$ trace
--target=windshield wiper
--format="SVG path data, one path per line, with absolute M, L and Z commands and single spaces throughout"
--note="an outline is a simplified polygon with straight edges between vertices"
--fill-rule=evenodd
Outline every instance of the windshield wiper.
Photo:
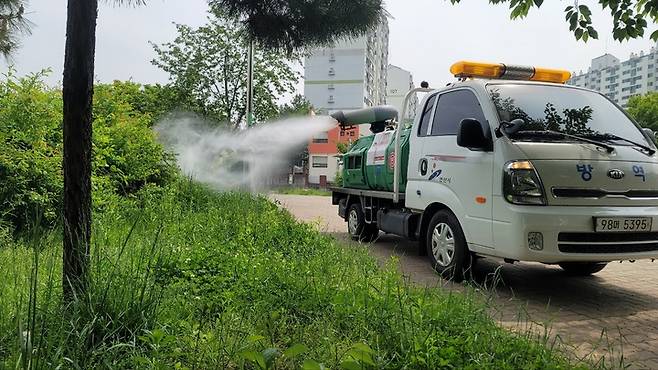
M 615 150 L 613 146 L 607 144 L 602 142 L 584 137 L 579 136 L 551 130 L 525 130 L 517 132 L 517 134 L 525 135 L 548 136 L 557 136 L 591 144 L 592 144 L 605 149 L 608 153 L 612 153 Z
M 601 134 L 590 134 L 586 136 L 592 137 L 604 140 L 613 140 L 622 141 L 638 147 L 643 150 L 646 154 L 650 156 L 654 154 L 656 150 L 650 147 L 636 142 L 616 135 L 611 133 L 605 133 Z

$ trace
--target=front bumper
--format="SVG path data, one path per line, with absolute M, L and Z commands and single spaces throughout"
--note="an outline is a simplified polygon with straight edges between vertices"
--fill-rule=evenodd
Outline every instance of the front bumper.
M 495 249 L 492 254 L 501 257 L 524 261 L 533 261 L 545 263 L 555 263 L 571 261 L 602 261 L 633 260 L 658 258 L 658 207 L 587 207 L 565 206 L 520 206 L 507 203 L 501 198 L 497 198 L 494 212 L 493 233 Z M 639 216 L 652 218 L 652 233 L 625 233 L 603 234 L 594 232 L 593 217 L 635 217 Z M 532 232 L 540 232 L 543 237 L 543 250 L 529 249 L 528 234 Z

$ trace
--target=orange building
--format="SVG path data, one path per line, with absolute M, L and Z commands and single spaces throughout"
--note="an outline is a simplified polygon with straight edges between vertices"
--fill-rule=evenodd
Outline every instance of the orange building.
M 359 127 L 357 126 L 342 131 L 339 127 L 334 128 L 329 131 L 316 136 L 312 140 L 308 145 L 309 161 L 308 179 L 309 183 L 323 185 L 327 182 L 333 182 L 339 169 L 339 161 L 337 145 L 341 142 L 348 143 L 355 141 L 359 138 Z

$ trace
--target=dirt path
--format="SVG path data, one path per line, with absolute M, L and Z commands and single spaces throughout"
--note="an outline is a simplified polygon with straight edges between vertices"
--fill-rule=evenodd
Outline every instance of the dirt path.
M 524 329 L 528 322 L 536 328 L 549 327 L 553 336 L 573 347 L 573 352 L 581 356 L 591 353 L 613 367 L 623 357 L 625 363 L 633 368 L 658 369 L 658 262 L 614 263 L 609 265 L 601 272 L 591 277 L 577 278 L 566 276 L 559 268 L 533 263 L 504 264 L 485 259 L 478 262 L 475 270 L 477 283 L 489 287 L 493 279 L 497 281 L 496 287 L 491 290 L 493 314 L 502 325 Z M 417 244 L 391 235 L 380 234 L 379 240 L 368 246 L 371 253 L 381 261 L 385 261 L 394 256 L 399 259 L 401 271 L 416 283 L 450 289 L 465 289 L 461 286 L 447 283 L 434 273 L 425 257 L 417 256 Z M 321 231 L 334 234 L 337 238 L 346 240 L 346 224 L 337 216 L 337 208 L 331 205 L 330 197 L 315 196 L 273 195 L 276 200 L 302 221 L 316 223 Z

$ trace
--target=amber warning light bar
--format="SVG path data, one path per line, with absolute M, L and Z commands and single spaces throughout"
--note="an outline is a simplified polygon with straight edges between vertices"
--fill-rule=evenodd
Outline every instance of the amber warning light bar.
M 499 63 L 487 63 L 464 61 L 460 61 L 451 66 L 450 71 L 454 76 L 462 78 L 486 78 L 493 79 L 524 80 L 559 83 L 564 83 L 570 79 L 571 73 L 564 70 L 551 69 L 528 66 L 507 65 Z

